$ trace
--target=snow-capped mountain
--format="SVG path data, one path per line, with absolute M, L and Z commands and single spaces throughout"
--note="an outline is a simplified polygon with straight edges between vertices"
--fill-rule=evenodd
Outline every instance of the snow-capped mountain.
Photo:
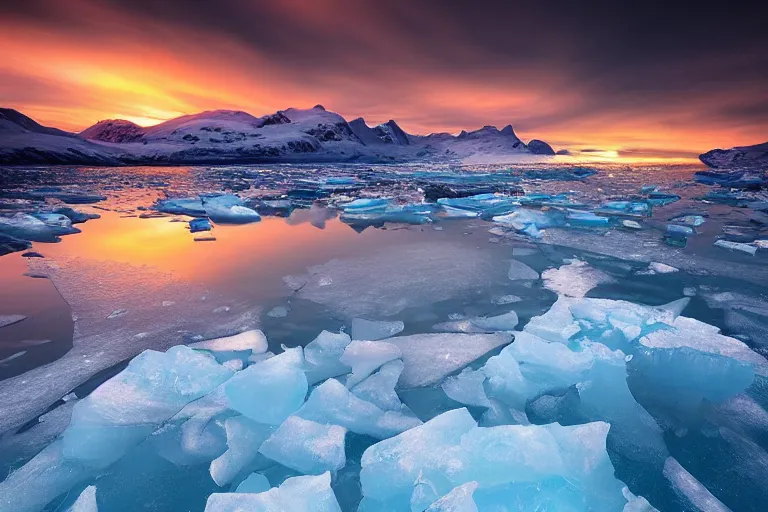
M 100 165 L 131 164 L 154 164 L 236 163 L 264 161 L 309 162 L 397 162 L 428 159 L 447 160 L 509 159 L 526 156 L 555 154 L 547 144 L 536 140 L 527 145 L 518 138 L 510 125 L 500 130 L 490 125 L 471 132 L 463 131 L 457 136 L 445 133 L 423 136 L 406 134 L 393 120 L 371 128 L 361 117 L 349 123 L 341 116 L 318 105 L 309 109 L 291 108 L 258 118 L 243 111 L 218 110 L 183 116 L 146 128 L 124 120 L 115 119 L 101 121 L 77 134 L 40 126 L 29 118 L 15 111 L 0 120 L 0 137 L 0 164 L 63 163 Z
M 122 162 L 117 158 L 113 150 L 83 139 L 75 134 L 43 126 L 15 110 L 2 108 L 0 112 L 0 164 L 9 165 L 62 164 L 95 165 L 118 165 Z
M 708 166 L 714 168 L 733 168 L 737 167 L 746 168 L 763 168 L 768 167 L 768 142 L 751 146 L 737 147 L 728 150 L 718 149 L 712 150 L 698 156 L 702 162 Z

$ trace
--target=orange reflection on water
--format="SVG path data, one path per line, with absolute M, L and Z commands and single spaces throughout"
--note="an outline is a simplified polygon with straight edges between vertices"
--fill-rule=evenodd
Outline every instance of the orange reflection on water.
M 150 266 L 160 271 L 172 273 L 174 277 L 192 281 L 217 282 L 223 279 L 234 278 L 245 269 L 270 269 L 270 273 L 303 270 L 303 262 L 313 255 L 322 257 L 327 253 L 332 256 L 344 242 L 360 236 L 350 228 L 341 222 L 328 222 L 326 229 L 320 230 L 307 222 L 289 226 L 285 218 L 264 217 L 261 222 L 244 225 L 215 225 L 213 231 L 191 234 L 186 221 L 174 221 L 170 218 L 125 218 L 114 212 L 101 212 L 102 218 L 79 225 L 84 233 L 63 237 L 62 243 L 39 246 L 50 257 L 73 257 L 121 263 L 134 266 Z M 196 236 L 214 236 L 217 241 L 193 241 Z

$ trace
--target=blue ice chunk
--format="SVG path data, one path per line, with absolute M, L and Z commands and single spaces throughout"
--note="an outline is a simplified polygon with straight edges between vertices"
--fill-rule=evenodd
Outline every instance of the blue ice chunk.
M 256 207 L 257 211 L 262 215 L 275 216 L 288 217 L 295 208 L 294 204 L 289 200 L 263 200 L 258 203 Z
M 724 240 L 716 240 L 713 245 L 733 251 L 737 251 L 746 253 L 754 256 L 757 251 L 757 247 L 749 244 Z
M 355 184 L 357 180 L 353 177 L 337 176 L 339 177 L 326 177 L 324 181 L 326 184 L 333 185 L 338 185 Z
M 375 341 L 391 337 L 403 331 L 405 324 L 401 321 L 375 321 L 358 318 L 354 318 L 351 324 L 351 337 L 355 340 L 364 340 Z
M 679 195 L 660 192 L 649 192 L 647 202 L 653 206 L 664 206 L 678 201 L 682 198 Z
M 33 512 L 41 510 L 50 501 L 93 476 L 120 458 L 190 402 L 206 395 L 231 376 L 231 372 L 220 365 L 210 355 L 198 352 L 184 346 L 176 346 L 163 353 L 147 350 L 132 360 L 124 370 L 104 383 L 73 407 L 71 423 L 60 438 L 0 483 L 0 509 L 18 512 Z
M 334 379 L 329 379 L 312 391 L 309 398 L 302 408 L 296 412 L 296 416 L 324 424 L 333 424 L 342 426 L 355 433 L 367 435 L 380 439 L 390 437 L 420 424 L 420 420 L 411 415 L 405 415 L 398 411 L 381 409 L 372 403 L 365 401 L 349 391 L 346 387 Z
M 147 350 L 132 360 L 126 369 L 100 386 L 86 398 L 74 406 L 70 425 L 62 436 L 62 451 L 67 458 L 98 467 L 105 467 L 120 458 L 131 447 L 148 436 L 162 423 L 178 412 L 188 403 L 208 393 L 231 376 L 232 372 L 221 366 L 210 356 L 183 346 L 176 346 L 163 353 Z
M 286 349 L 283 353 L 255 364 L 238 373 L 225 384 L 225 392 L 232 409 L 257 422 L 274 425 L 279 425 L 302 405 L 308 390 L 307 378 L 303 371 L 304 359 L 301 346 L 290 349 Z
M 765 173 L 741 170 L 725 171 L 720 170 L 716 171 L 697 171 L 694 175 L 694 180 L 699 183 L 710 185 L 718 185 L 724 187 L 740 189 L 758 189 L 768 183 Z
M 202 196 L 202 204 L 205 210 L 205 213 L 214 223 L 243 224 L 261 221 L 260 215 L 254 210 L 243 205 L 242 200 L 237 196 L 225 194 L 217 196 Z
M 566 221 L 564 213 L 558 210 L 552 209 L 544 211 L 521 208 L 507 215 L 493 217 L 492 221 L 505 226 L 511 227 L 516 230 L 521 231 L 535 238 L 540 237 L 539 230 L 552 227 L 560 227 L 565 225 Z
M 263 442 L 273 434 L 274 426 L 257 423 L 243 416 L 234 416 L 226 419 L 224 426 L 226 433 L 227 451 L 211 462 L 209 470 L 213 480 L 218 486 L 223 486 L 233 481 L 238 477 L 253 471 L 259 463 L 260 456 L 258 451 Z
M 280 511 L 301 512 L 341 512 L 338 502 L 330 485 L 331 481 L 330 472 L 317 476 L 299 476 L 286 479 L 280 486 L 258 494 L 248 493 L 215 493 L 210 495 L 207 501 L 205 512 L 276 512 Z
M 90 213 L 86 213 L 69 207 L 59 207 L 61 208 L 53 209 L 53 213 L 67 216 L 71 221 L 73 223 L 83 223 L 88 220 L 97 219 L 101 217 L 99 214 Z
M 441 387 L 448 397 L 462 404 L 467 405 L 490 408 L 491 406 L 483 385 L 486 379 L 485 373 L 465 368 L 460 374 L 446 378 Z
M 640 193 L 643 194 L 648 194 L 648 193 L 657 191 L 659 187 L 656 185 L 643 185 L 640 189 Z
M 492 208 L 497 208 L 501 206 L 508 207 L 514 207 L 520 204 L 517 199 L 504 195 L 492 193 L 482 194 L 473 196 L 458 198 L 441 198 L 437 200 L 438 204 L 444 207 L 479 212 Z
M 56 242 L 60 240 L 56 234 L 57 230 L 53 228 L 35 216 L 23 213 L 18 213 L 10 217 L 0 216 L 0 234 L 4 234 L 24 240 L 39 242 Z
M 387 342 L 380 341 L 354 340 L 345 349 L 340 361 L 352 368 L 352 372 L 347 381 L 347 386 L 352 387 L 366 378 L 374 371 L 385 363 L 401 357 L 401 351 L 397 346 Z
M 468 319 L 450 321 L 437 324 L 432 327 L 435 331 L 449 332 L 476 333 L 487 333 L 505 331 L 512 331 L 517 325 L 519 320 L 517 314 L 513 311 L 496 316 L 488 317 L 476 317 Z
M 591 212 L 580 211 L 576 210 L 569 210 L 566 216 L 567 222 L 574 226 L 593 227 L 604 227 L 609 225 L 609 219 L 606 217 L 598 216 Z
M 487 489 L 496 493 L 485 497 L 493 505 L 483 509 L 490 509 L 514 502 L 523 510 L 529 510 L 550 478 L 560 478 L 568 482 L 573 492 L 566 503 L 576 510 L 619 511 L 627 501 L 622 492 L 624 485 L 614 477 L 614 469 L 605 449 L 609 423 L 597 422 L 574 426 L 546 425 L 508 425 L 486 428 L 478 427 L 466 409 L 456 409 L 442 414 L 422 425 L 369 447 L 362 456 L 360 478 L 364 499 L 360 506 L 372 509 L 407 510 L 411 503 L 415 483 L 429 481 L 436 495 L 445 495 L 458 486 L 472 482 L 479 486 L 474 498 L 479 503 L 479 491 Z M 539 492 L 527 493 L 522 503 L 515 500 L 509 486 L 530 482 Z M 557 493 L 556 488 L 547 492 Z
M 749 201 L 751 200 L 749 196 L 740 192 L 730 192 L 727 191 L 723 192 L 710 192 L 699 199 L 712 203 L 724 204 L 732 206 L 743 206 L 748 205 Z
M 441 498 L 430 505 L 425 512 L 477 512 L 478 508 L 473 499 L 472 495 L 478 486 L 477 482 L 473 481 L 458 486 Z
M 285 466 L 305 474 L 321 474 L 326 471 L 335 471 L 341 469 L 346 464 L 345 447 L 345 441 L 346 429 L 340 426 L 319 423 L 301 418 L 297 416 L 289 416 L 270 437 L 261 444 L 259 452 L 265 456 Z
M 192 233 L 203 231 L 207 231 L 211 230 L 211 225 L 209 219 L 205 218 L 196 218 L 189 221 L 189 228 Z
M 260 493 L 269 491 L 271 487 L 268 480 L 263 474 L 257 473 L 253 473 L 239 484 L 235 491 L 237 493 Z
M 352 339 L 345 333 L 332 333 L 328 331 L 323 331 L 304 348 L 305 370 L 309 384 L 312 385 L 328 378 L 343 375 L 351 371 L 351 367 L 339 360 Z
M 182 215 L 187 215 L 195 217 L 202 217 L 206 215 L 206 211 L 200 198 L 176 198 L 172 199 L 158 200 L 155 204 L 153 209 L 166 213 Z
M 471 218 L 475 218 L 481 214 L 477 211 L 475 211 L 466 209 L 456 208 L 449 206 L 443 205 L 441 206 L 440 219 L 452 219 Z
M 669 457 L 665 462 L 663 469 L 663 476 L 671 483 L 677 494 L 684 498 L 693 509 L 710 512 L 730 512 L 730 509 L 714 496 L 711 492 L 683 467 L 679 463 L 675 458 Z
M 353 226 L 357 226 L 363 228 L 370 226 L 381 226 L 387 223 L 400 223 L 418 225 L 432 222 L 431 214 L 434 212 L 432 205 L 422 204 L 416 204 L 412 205 L 393 205 L 380 209 L 366 210 L 358 213 L 356 210 L 345 210 L 339 220 Z
M 580 167 L 576 167 L 574 168 L 566 168 L 560 169 L 556 168 L 550 169 L 544 168 L 525 171 L 523 174 L 525 178 L 552 181 L 581 181 L 597 173 L 597 171 L 592 169 Z
M 92 485 L 85 488 L 78 497 L 76 501 L 68 508 L 63 512 L 98 512 L 98 507 L 96 497 L 96 487 Z
M 671 235 L 678 235 L 687 237 L 693 235 L 695 232 L 692 227 L 674 224 L 668 224 L 666 227 L 666 232 Z
M 363 400 L 371 403 L 383 410 L 399 411 L 403 408 L 399 397 L 395 391 L 398 380 L 404 368 L 404 363 L 398 359 L 386 363 L 375 373 L 371 375 L 350 390 L 354 395 Z
M 685 215 L 671 219 L 671 221 L 680 224 L 687 226 L 696 227 L 703 225 L 706 219 L 703 216 L 699 215 Z
M 383 212 L 391 202 L 391 198 L 361 198 L 342 205 L 342 208 L 345 213 L 360 213 Z

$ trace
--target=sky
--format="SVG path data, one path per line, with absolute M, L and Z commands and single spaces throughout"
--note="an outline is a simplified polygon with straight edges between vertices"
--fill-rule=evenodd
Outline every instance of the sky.
M 768 140 L 768 8 L 756 2 L 732 2 L 712 8 L 701 2 L 613 1 L 608 2 L 480 0 L 163 0 L 0 0 L 0 106 L 15 108 L 44 124 L 78 132 L 101 119 L 124 118 L 147 126 L 183 114 L 215 109 L 242 109 L 258 116 L 286 108 L 322 105 L 350 120 L 361 115 L 372 125 L 394 119 L 409 133 L 455 132 L 511 123 L 522 140 L 540 138 L 559 148 L 615 151 L 622 156 L 689 158 L 709 149 L 761 143 Z

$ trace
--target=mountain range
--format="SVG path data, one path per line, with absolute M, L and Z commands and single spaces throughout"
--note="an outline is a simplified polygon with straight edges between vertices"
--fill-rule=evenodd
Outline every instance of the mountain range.
M 95 165 L 211 164 L 247 162 L 398 162 L 419 160 L 456 161 L 508 160 L 555 155 L 555 151 L 546 143 L 535 139 L 525 143 L 516 135 L 510 124 L 501 129 L 491 126 L 458 134 L 438 133 L 424 136 L 408 134 L 393 120 L 371 127 L 361 117 L 348 122 L 340 115 L 318 105 L 309 109 L 290 108 L 260 118 L 241 111 L 217 110 L 182 116 L 150 127 L 143 127 L 126 120 L 117 119 L 101 121 L 79 133 L 72 133 L 43 126 L 14 109 L 0 109 L 0 165 L 66 164 Z

